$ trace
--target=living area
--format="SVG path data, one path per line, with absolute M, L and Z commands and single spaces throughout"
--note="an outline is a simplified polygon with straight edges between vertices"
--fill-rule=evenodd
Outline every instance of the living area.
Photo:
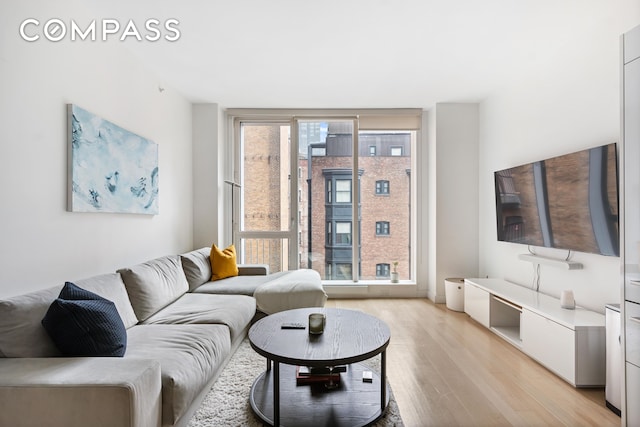
M 416 300 L 434 307 L 427 330 L 435 334 L 444 319 L 466 330 L 472 327 L 444 308 L 446 277 L 493 277 L 529 287 L 535 276 L 530 263 L 521 261 L 522 246 L 497 241 L 493 173 L 502 169 L 587 148 L 620 141 L 620 36 L 640 23 L 640 6 L 634 1 L 511 5 L 496 1 L 481 6 L 465 3 L 402 2 L 398 5 L 359 3 L 349 6 L 331 2 L 315 11 L 317 18 L 309 19 L 310 10 L 292 5 L 238 4 L 185 6 L 149 3 L 129 7 L 126 2 L 73 1 L 51 2 L 31 0 L 0 5 L 3 135 L 0 154 L 6 196 L 2 211 L 0 300 L 108 273 L 164 256 L 182 254 L 217 243 L 224 247 L 232 241 L 231 200 L 227 183 L 233 158 L 227 110 L 235 108 L 286 109 L 379 109 L 414 108 L 422 111 L 420 144 L 416 154 L 416 242 L 413 270 L 406 283 L 340 287 L 327 284 L 328 307 L 362 308 L 384 319 L 386 310 L 401 310 L 402 304 L 382 298 L 410 298 L 406 305 L 415 308 Z M 160 178 L 159 215 L 73 213 L 67 211 L 67 104 L 79 105 L 158 144 Z M 573 289 L 577 304 L 602 314 L 606 303 L 621 302 L 620 258 L 577 252 L 572 257 L 586 268 L 574 271 L 542 267 L 540 292 L 558 297 L 567 288 Z M 141 31 L 147 18 L 179 20 L 180 41 L 118 40 L 124 28 L 108 40 L 71 40 L 69 31 L 60 42 L 48 40 L 43 26 L 56 17 L 69 29 L 73 20 L 84 28 L 93 20 L 136 21 Z M 388 361 L 391 385 L 403 413 L 417 412 L 399 391 L 417 380 L 409 372 L 401 373 L 392 356 L 409 347 L 418 359 L 430 350 L 425 346 L 403 344 L 401 340 L 418 339 L 394 332 L 422 319 L 409 313 L 398 325 L 392 325 L 391 349 Z M 31 42 L 20 37 L 20 24 L 30 17 L 39 21 L 26 27 L 26 36 L 41 36 Z M 482 340 L 491 340 L 482 328 L 473 328 L 480 338 L 468 340 L 489 353 Z M 378 57 L 376 70 L 362 70 L 362 63 Z M 209 84 L 196 87 L 202 74 L 209 74 Z M 559 386 L 567 395 L 576 392 L 572 387 Z M 546 254 L 555 257 L 566 255 L 550 249 Z M 189 50 L 200 41 L 200 54 Z M 443 418 L 434 418 L 430 424 L 444 424 Z M 176 68 L 182 68 L 182 79 L 176 78 Z M 446 396 L 422 390 L 433 398 Z M 350 14 L 364 18 L 355 20 L 344 18 Z M 341 64 L 337 74 L 330 64 Z

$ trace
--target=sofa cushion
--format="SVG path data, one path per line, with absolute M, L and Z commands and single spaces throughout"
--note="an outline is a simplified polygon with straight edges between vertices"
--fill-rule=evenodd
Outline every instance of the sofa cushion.
M 57 298 L 63 286 L 61 285 L 5 299 L 0 301 L 0 356 L 9 357 L 46 357 L 59 356 L 60 353 L 42 325 L 41 321 L 52 302 Z M 79 286 L 114 302 L 125 327 L 129 327 L 137 323 L 137 319 L 130 304 L 128 296 L 120 275 L 116 273 L 111 273 L 74 281 Z
M 148 261 L 131 267 L 118 270 L 122 277 L 134 311 L 139 320 L 143 321 L 181 296 L 188 291 L 189 287 L 178 255 L 167 256 Z
M 231 347 L 228 328 L 223 325 L 139 325 L 127 330 L 129 346 L 124 359 L 154 359 L 160 362 L 162 381 L 162 401 L 163 425 L 174 425 L 186 411 L 208 382 L 217 374 L 230 354 Z
M 223 324 L 229 327 L 232 342 L 234 342 L 245 333 L 246 328 L 250 323 L 256 312 L 256 303 L 254 298 L 242 295 L 218 295 L 187 293 L 173 303 L 147 319 L 143 324 Z
M 113 302 L 93 293 L 83 289 L 70 282 L 66 282 L 58 297 L 53 302 L 42 320 L 42 324 L 62 354 L 66 356 L 81 356 L 122 357 L 126 350 L 127 338 L 126 329 Z
M 212 272 L 211 270 L 210 255 L 211 248 L 207 247 L 196 250 L 180 255 L 182 266 L 191 291 L 199 286 L 211 280 Z
M 161 427 L 161 378 L 160 365 L 158 361 L 120 358 L 16 358 L 0 360 L 0 427 Z
M 270 272 L 270 268 L 268 264 L 238 264 L 238 276 L 249 275 L 268 275 Z
M 261 285 L 288 273 L 286 272 L 279 272 L 268 275 L 246 276 L 237 276 L 218 281 L 204 283 L 193 291 L 195 293 L 222 294 L 234 294 L 252 296 L 257 288 Z
M 62 286 L 58 286 L 10 298 L 0 301 L 0 354 L 5 357 L 51 357 L 60 355 L 59 351 L 40 322 L 51 304 L 59 294 Z
M 238 276 L 238 271 L 235 247 L 233 244 L 222 250 L 214 244 L 211 249 L 210 258 L 212 273 L 211 281 L 219 280 L 234 276 Z
M 323 289 L 319 273 L 314 270 L 309 269 L 291 270 L 290 272 L 276 279 L 259 286 L 254 293 L 258 309 L 264 313 L 269 314 L 291 309 L 310 307 L 323 307 L 327 299 L 327 296 Z
M 127 293 L 125 286 L 119 273 L 102 274 L 88 278 L 74 281 L 76 285 L 86 290 L 94 293 L 113 302 L 116 307 L 124 325 L 128 328 L 138 323 L 138 320 L 135 314 Z

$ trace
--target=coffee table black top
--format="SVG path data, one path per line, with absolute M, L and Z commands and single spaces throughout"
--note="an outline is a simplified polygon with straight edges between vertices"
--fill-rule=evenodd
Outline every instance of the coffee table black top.
M 249 338 L 252 348 L 258 353 L 271 360 L 292 365 L 319 366 L 334 366 L 354 363 L 368 359 L 384 351 L 390 342 L 390 331 L 386 323 L 375 317 L 359 311 L 330 308 L 302 308 L 272 314 L 256 322 L 249 331 Z M 308 317 L 310 313 L 324 313 L 326 317 L 326 324 L 323 334 L 311 335 L 308 330 Z M 302 323 L 306 329 L 281 329 L 282 323 Z

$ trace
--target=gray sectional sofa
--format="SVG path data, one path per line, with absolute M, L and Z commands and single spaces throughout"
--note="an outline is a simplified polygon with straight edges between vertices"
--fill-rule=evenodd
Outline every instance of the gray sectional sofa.
M 323 306 L 327 298 L 316 271 L 300 270 L 270 274 L 265 266 L 239 266 L 240 276 L 210 282 L 209 248 L 203 248 L 182 255 L 166 256 L 111 273 L 75 281 L 77 286 L 112 301 L 126 329 L 127 348 L 124 357 L 62 357 L 40 322 L 59 293 L 62 285 L 0 301 L 0 426 L 181 426 L 186 425 L 242 340 L 256 317 L 292 308 Z

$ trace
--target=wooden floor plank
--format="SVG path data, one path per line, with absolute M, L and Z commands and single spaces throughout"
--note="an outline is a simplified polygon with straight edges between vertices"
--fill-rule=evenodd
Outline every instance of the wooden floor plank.
M 406 427 L 442 426 L 620 426 L 620 418 L 605 407 L 604 389 L 576 389 L 514 347 L 471 319 L 465 314 L 449 310 L 443 304 L 434 304 L 428 299 L 330 299 L 326 306 L 361 310 L 385 320 L 391 329 L 391 340 L 387 353 L 387 374 Z

